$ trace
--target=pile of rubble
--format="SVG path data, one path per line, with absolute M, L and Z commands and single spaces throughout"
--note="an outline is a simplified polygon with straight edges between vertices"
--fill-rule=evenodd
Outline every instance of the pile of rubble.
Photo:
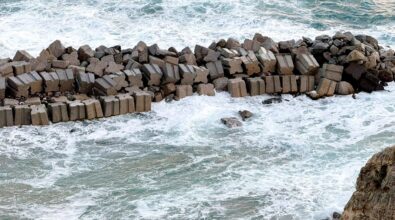
M 306 38 L 297 41 L 293 40 L 275 43 L 271 38 L 256 33 L 253 39 L 246 39 L 243 43 L 231 38 L 214 42 L 208 47 L 196 45 L 193 52 L 188 46 L 179 52 L 174 48 L 162 49 L 156 44 L 149 46 L 140 41 L 134 48 L 123 49 L 119 46 L 107 47 L 101 46 L 93 50 L 88 44 L 75 49 L 71 47 L 64 47 L 59 40 L 55 41 L 36 58 L 23 50 L 17 51 L 13 59 L 0 59 L 0 97 L 2 104 L 0 111 L 0 126 L 27 124 L 48 124 L 50 120 L 54 122 L 97 118 L 126 113 L 150 111 L 152 101 L 158 102 L 164 99 L 174 99 L 178 100 L 191 95 L 196 92 L 200 95 L 214 96 L 216 91 L 228 91 L 232 97 L 255 96 L 265 94 L 306 94 L 311 98 L 316 99 L 336 94 L 346 95 L 361 91 L 370 92 L 383 89 L 387 82 L 393 81 L 395 70 L 395 56 L 393 50 L 386 50 L 378 45 L 377 40 L 370 36 L 339 32 L 332 37 L 325 35 L 319 36 L 314 40 Z M 26 120 L 21 118 L 25 114 Z

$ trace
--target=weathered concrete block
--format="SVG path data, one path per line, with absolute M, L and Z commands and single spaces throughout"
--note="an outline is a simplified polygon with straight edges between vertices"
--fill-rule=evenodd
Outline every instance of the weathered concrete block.
M 32 123 L 31 116 L 31 110 L 28 105 L 17 105 L 15 106 L 14 107 L 14 125 L 18 125 L 16 126 L 23 125 L 29 125 Z
M 46 107 L 44 106 L 46 105 L 35 105 L 30 107 L 31 109 L 31 124 L 34 125 L 49 125 L 49 121 Z
M 164 69 L 165 67 L 166 62 L 163 60 L 157 57 L 151 56 L 149 56 L 149 63 L 151 64 L 155 64 L 159 66 L 159 68 Z
M 245 40 L 242 46 L 243 46 L 244 49 L 251 51 L 258 52 L 258 51 L 260 48 L 260 44 L 259 42 L 255 40 L 245 39 Z
M 96 92 L 100 95 L 104 95 L 102 96 L 109 95 L 115 95 L 117 94 L 117 90 L 116 88 L 117 84 L 116 83 L 112 78 L 107 75 L 102 78 L 99 78 L 95 80 L 95 87 L 94 85 L 95 92 Z
M 94 57 L 95 52 L 93 51 L 89 45 L 85 45 L 81 46 L 78 50 L 78 57 L 80 61 L 87 61 L 91 58 Z
M 28 62 L 35 58 L 34 57 L 30 55 L 27 51 L 23 50 L 18 50 L 15 55 L 13 59 L 11 60 L 16 61 L 23 61 Z
M 344 67 L 340 65 L 326 64 L 324 64 L 320 72 L 320 76 L 334 81 L 339 82 L 341 81 Z
M 194 54 L 190 53 L 188 53 L 181 55 L 179 58 L 179 63 L 190 65 L 197 65 L 196 60 L 196 58 Z
M 59 91 L 59 79 L 58 75 L 54 72 L 40 72 L 40 76 L 43 78 L 44 84 L 45 92 L 55 92 Z
M 97 118 L 101 118 L 104 116 L 101 105 L 99 101 L 95 99 L 88 99 L 81 102 L 85 105 L 86 115 L 86 119 L 90 120 L 93 119 Z
M 193 94 L 193 90 L 191 85 L 177 85 L 176 88 L 176 96 L 180 99 L 184 98 L 188 96 L 192 96 Z
M 325 96 L 327 95 L 331 86 L 332 80 L 327 79 L 325 78 L 321 78 L 317 88 L 317 92 L 320 97 Z
M 253 51 L 248 51 L 247 55 L 246 56 L 242 56 L 241 59 L 242 60 L 245 71 L 249 76 L 260 73 L 261 71 L 259 64 L 259 62 Z
M 23 76 L 21 77 L 16 77 L 12 76 L 7 79 L 8 88 L 11 93 L 14 97 L 28 97 L 29 95 L 29 87 L 30 89 L 29 83 L 30 81 Z
M 80 93 L 89 94 L 91 93 L 95 83 L 95 77 L 93 73 L 89 73 L 79 72 L 76 75 L 76 80 L 79 94 Z
M 265 77 L 266 89 L 266 93 L 271 94 L 275 93 L 274 80 L 273 76 L 267 76 Z
M 171 63 L 169 64 L 176 65 L 176 67 L 179 63 L 179 58 L 172 56 L 165 56 L 165 58 L 163 60 L 167 63 Z
M 237 78 L 235 79 L 229 79 L 228 84 L 228 91 L 231 95 L 231 97 L 243 97 L 247 96 L 247 90 L 245 82 L 241 78 Z
M 225 48 L 220 48 L 219 51 L 222 56 L 226 58 L 233 58 L 239 55 L 237 51 L 237 50 Z
M 52 122 L 55 123 L 61 122 L 65 122 L 69 121 L 69 116 L 67 106 L 65 102 L 58 102 L 54 103 L 49 103 L 48 106 L 48 113 Z
M 52 67 L 55 68 L 65 69 L 70 65 L 69 61 L 61 60 L 52 60 Z
M 216 61 L 214 62 L 210 62 L 206 64 L 206 67 L 209 71 L 209 75 L 212 81 L 213 80 L 224 76 L 224 72 L 223 67 L 221 61 Z
M 13 70 L 12 63 L 3 63 L 5 64 L 0 64 L 0 74 L 1 76 L 6 78 L 12 76 L 13 76 Z
M 69 54 L 63 54 L 62 56 L 62 60 L 68 62 L 70 66 L 71 65 L 78 66 L 80 65 L 80 62 L 78 58 L 78 52 L 76 51 L 74 51 Z
M 199 95 L 214 96 L 215 96 L 214 85 L 210 83 L 208 84 L 199 84 L 197 87 L 197 91 Z
M 298 92 L 298 88 L 297 79 L 296 75 L 292 75 L 288 76 L 290 77 L 291 93 L 296 93 Z
M 115 97 L 119 99 L 120 105 L 120 112 L 121 116 L 123 114 L 132 113 L 136 111 L 135 107 L 135 103 L 134 99 L 131 95 L 127 94 L 119 94 Z
M 86 71 L 91 72 L 97 76 L 100 77 L 102 77 L 104 73 L 104 70 L 107 68 L 108 64 L 106 61 L 102 61 L 96 58 L 92 57 L 93 58 L 89 58 L 89 65 L 86 67 Z
M 335 93 L 337 85 L 337 82 L 335 81 L 331 81 L 331 83 L 328 90 L 327 96 L 333 96 Z
M 265 82 L 262 78 L 258 77 L 253 77 L 255 78 L 247 78 L 246 80 L 246 84 L 248 93 L 252 96 L 256 96 L 260 95 L 265 94 L 266 90 Z
M 146 92 L 140 91 L 136 91 L 138 92 L 134 92 L 133 96 L 134 94 L 136 112 L 146 112 L 151 111 L 151 105 L 152 99 L 151 94 L 150 94 Z
M 115 89 L 118 91 L 122 90 L 121 89 L 129 86 L 129 84 L 126 80 L 126 76 L 124 72 L 120 71 L 109 75 L 107 76 L 112 79 L 116 84 Z
M 30 86 L 30 94 L 33 95 L 39 93 L 41 93 L 43 89 L 43 80 L 39 74 L 37 72 L 33 71 L 29 73 L 28 74 L 31 79 Z
M 276 76 L 278 75 L 274 76 L 273 75 L 274 87 L 274 92 L 277 93 L 281 93 L 282 91 L 280 76 Z
M 139 68 L 133 68 L 129 70 L 124 70 L 124 72 L 126 76 L 128 83 L 129 81 L 129 86 L 136 86 L 140 88 L 141 88 L 145 85 L 143 85 L 142 74 Z
M 268 72 L 273 73 L 277 70 L 276 69 L 277 60 L 273 52 L 262 47 L 261 47 L 258 52 L 257 58 L 259 60 L 263 67 L 263 72 L 268 73 Z
M 239 73 L 243 73 L 243 69 L 242 64 L 243 63 L 241 58 L 237 57 L 235 58 L 225 58 L 221 60 L 224 68 L 225 73 L 231 75 Z
M 32 69 L 31 64 L 27 62 L 23 61 L 14 61 L 16 62 L 12 62 L 12 64 L 13 72 L 15 76 L 25 73 L 30 72 Z
M 108 117 L 118 115 L 120 114 L 120 104 L 119 99 L 115 98 L 115 96 L 101 96 L 100 99 L 102 107 L 104 117 Z
M 202 83 L 204 84 L 208 82 L 208 80 L 209 70 L 207 68 L 203 67 L 193 66 L 193 68 L 196 74 L 196 77 L 194 79 L 194 83 Z
M 317 72 L 319 68 L 319 65 L 317 61 L 312 54 L 301 53 L 296 56 L 296 69 L 303 75 L 315 75 Z
M 5 98 L 3 101 L 3 106 L 9 106 L 13 107 L 17 105 L 19 105 L 19 101 L 15 99 Z
M 280 75 L 291 75 L 293 74 L 294 66 L 291 55 L 285 54 L 278 54 L 280 55 L 276 55 L 277 63 L 277 70 Z
M 176 65 L 169 63 L 165 63 L 165 65 L 163 69 L 163 76 L 162 83 L 175 83 L 179 81 L 180 79 L 180 74 L 178 65 Z M 183 65 L 184 67 L 184 64 L 180 64 Z
M 52 55 L 57 58 L 61 56 L 65 53 L 65 48 L 59 40 L 55 40 L 55 41 L 51 43 L 47 49 L 48 52 Z
M 12 109 L 10 106 L 0 106 L 0 128 L 11 126 L 15 125 L 14 124 L 14 119 Z
M 291 92 L 291 86 L 290 77 L 287 75 L 283 76 L 281 76 L 282 88 L 282 92 L 283 94 L 287 94 Z
M 151 86 L 158 86 L 160 85 L 163 74 L 161 70 L 158 65 L 154 64 L 144 64 L 142 68 L 143 75 L 146 82 L 146 85 Z
M 0 76 L 0 100 L 3 100 L 5 98 L 6 86 L 6 80 L 5 78 Z
M 229 79 L 225 77 L 220 77 L 222 78 L 218 78 L 213 81 L 214 86 L 216 91 L 226 91 L 228 87 L 228 81 Z
M 60 69 L 56 69 L 56 73 L 59 79 L 59 91 L 62 92 L 70 91 L 74 91 L 74 75 L 72 69 L 68 69 L 64 70 Z
M 196 74 L 195 68 L 191 65 L 179 64 L 180 73 L 181 77 L 181 82 L 179 82 L 183 85 L 191 85 L 194 83 L 194 79 L 195 79 L 197 75 Z M 206 78 L 207 80 L 207 76 L 206 74 Z M 207 74 L 207 71 L 206 72 Z
M 70 121 L 83 120 L 87 117 L 86 116 L 85 106 L 81 101 L 77 100 L 78 101 L 69 101 L 66 103 L 68 108 L 69 115 L 69 119 Z

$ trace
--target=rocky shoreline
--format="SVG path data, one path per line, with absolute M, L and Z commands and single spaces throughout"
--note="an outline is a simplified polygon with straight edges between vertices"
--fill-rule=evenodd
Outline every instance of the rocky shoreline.
M 215 91 L 228 91 L 232 97 L 258 96 L 264 94 L 305 94 L 314 99 L 336 95 L 350 95 L 361 91 L 368 92 L 383 90 L 387 83 L 394 80 L 395 68 L 395 55 L 393 50 L 381 47 L 375 38 L 365 35 L 354 35 L 350 32 L 338 33 L 331 37 L 327 35 L 317 36 L 314 40 L 304 37 L 299 40 L 275 42 L 269 37 L 256 33 L 252 39 L 245 39 L 243 43 L 231 38 L 214 42 L 207 47 L 196 45 L 193 52 L 188 46 L 179 52 L 174 48 L 162 49 L 156 44 L 149 46 L 142 41 L 132 48 L 111 47 L 101 46 L 93 50 L 88 44 L 78 48 L 66 47 L 58 40 L 52 43 L 35 58 L 26 51 L 18 50 L 13 58 L 0 59 L 0 127 L 27 125 L 47 125 L 51 123 L 100 118 L 137 112 L 146 112 L 151 110 L 151 103 L 166 100 L 177 100 L 190 96 L 195 92 L 201 95 L 215 96 Z

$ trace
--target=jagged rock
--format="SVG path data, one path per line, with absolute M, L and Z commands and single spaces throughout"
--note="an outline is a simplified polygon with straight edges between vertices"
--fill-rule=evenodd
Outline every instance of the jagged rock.
M 280 97 L 275 97 L 277 98 L 273 98 L 267 99 L 263 101 L 262 100 L 262 104 L 267 105 L 269 104 L 280 103 L 282 102 L 282 98 Z
M 241 127 L 242 125 L 242 123 L 235 117 L 231 117 L 227 118 L 221 118 L 221 122 L 229 128 Z
M 247 119 L 252 117 L 253 115 L 253 113 L 247 110 L 242 110 L 244 111 L 239 111 L 239 113 L 243 121 L 245 121 Z
M 345 207 L 344 211 L 341 218 L 343 220 L 358 220 L 362 219 L 367 220 L 374 220 L 378 219 L 385 220 L 390 220 L 395 219 L 395 146 L 392 146 L 374 155 L 361 170 L 357 180 L 356 189 L 351 198 Z

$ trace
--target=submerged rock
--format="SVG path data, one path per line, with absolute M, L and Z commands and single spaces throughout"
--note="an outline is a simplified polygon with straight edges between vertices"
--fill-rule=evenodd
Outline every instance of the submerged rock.
M 227 118 L 221 118 L 221 122 L 227 126 L 229 128 L 241 127 L 242 125 L 242 123 L 235 117 L 229 117 Z
M 341 218 L 343 220 L 361 220 L 359 219 L 372 220 L 378 219 L 387 220 L 395 219 L 395 146 L 393 146 L 383 150 L 383 151 L 374 155 L 361 170 L 357 181 L 356 190 L 347 204 Z
M 266 104 L 280 103 L 282 102 L 282 98 L 280 97 L 276 97 L 278 98 L 272 98 L 264 100 L 262 103 L 263 104 L 268 105 Z
M 244 111 L 239 111 L 240 116 L 241 116 L 243 121 L 245 121 L 247 119 L 252 117 L 253 115 L 253 113 L 247 110 L 242 110 Z

